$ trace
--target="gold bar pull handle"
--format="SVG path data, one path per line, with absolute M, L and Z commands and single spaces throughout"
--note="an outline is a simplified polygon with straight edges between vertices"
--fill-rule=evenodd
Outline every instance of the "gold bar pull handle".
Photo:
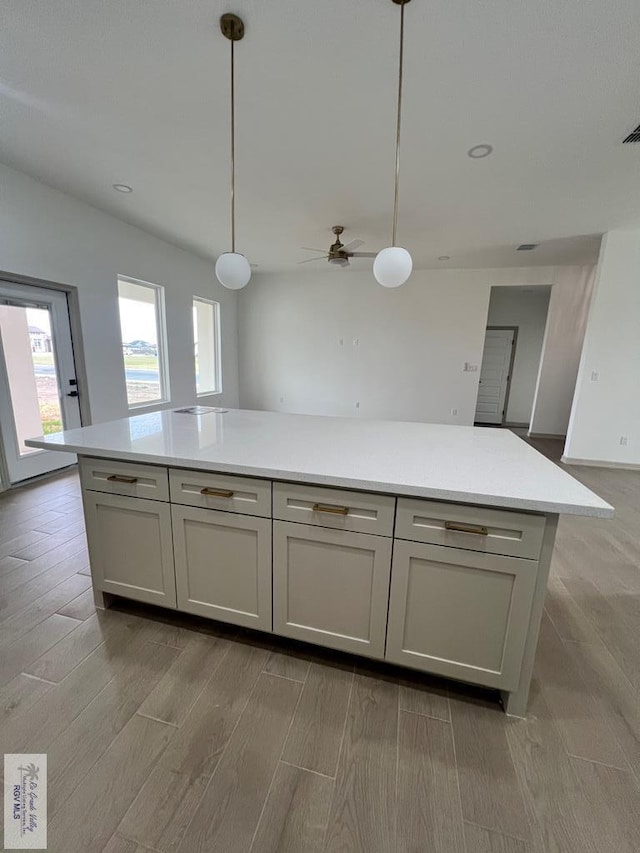
M 134 484 L 138 482 L 138 478 L 121 475 L 115 475 L 115 474 L 107 477 L 108 482 L 113 482 L 129 484 Z
M 313 511 L 346 516 L 349 512 L 349 508 L 344 506 L 329 505 L 317 503 L 313 504 Z
M 206 487 L 202 488 L 200 493 L 205 496 L 217 497 L 226 498 L 230 498 L 234 496 L 234 491 L 228 490 L 217 489 Z
M 467 524 L 449 521 L 445 521 L 445 529 L 447 530 L 472 534 L 484 536 L 488 536 L 488 530 L 487 526 Z

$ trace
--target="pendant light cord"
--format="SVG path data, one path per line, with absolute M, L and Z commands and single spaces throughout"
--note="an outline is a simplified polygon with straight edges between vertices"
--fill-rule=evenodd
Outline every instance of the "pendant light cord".
M 235 253 L 235 76 L 234 53 L 234 40 L 231 38 L 231 71 L 230 75 L 231 87 L 231 238 L 232 252 Z
M 396 246 L 397 222 L 398 217 L 399 195 L 400 157 L 401 122 L 402 106 L 404 42 L 404 15 L 406 2 L 402 2 L 401 6 L 400 27 L 399 73 L 398 80 L 397 124 L 396 131 L 396 155 L 395 188 L 392 239 L 392 246 Z

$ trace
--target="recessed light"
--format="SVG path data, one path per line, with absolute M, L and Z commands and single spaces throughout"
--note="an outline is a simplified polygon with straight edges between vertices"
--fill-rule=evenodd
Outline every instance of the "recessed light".
M 112 185 L 116 191 L 127 194 L 132 193 L 133 190 L 131 186 L 123 184 L 117 183 Z
M 438 259 L 440 261 L 446 261 L 450 260 L 450 256 L 448 256 L 442 255 L 444 256 L 439 256 Z
M 523 244 L 518 245 L 516 250 L 519 251 L 531 251 L 537 248 L 538 244 L 528 243 L 523 243 Z
M 475 159 L 480 159 L 489 156 L 493 151 L 493 146 L 486 144 L 480 144 L 470 148 L 467 153 L 470 158 Z

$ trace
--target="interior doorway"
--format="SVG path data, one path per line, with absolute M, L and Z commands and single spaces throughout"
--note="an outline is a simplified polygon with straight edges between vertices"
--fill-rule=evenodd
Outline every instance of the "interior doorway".
M 542 355 L 552 286 L 493 286 L 491 290 L 484 350 L 479 380 L 475 419 L 475 423 L 528 429 L 530 425 Z
M 29 448 L 24 443 L 27 438 L 81 426 L 81 420 L 71 327 L 66 293 L 58 290 L 4 281 L 0 281 L 0 437 L 5 468 L 10 485 L 67 466 L 75 460 L 67 454 Z

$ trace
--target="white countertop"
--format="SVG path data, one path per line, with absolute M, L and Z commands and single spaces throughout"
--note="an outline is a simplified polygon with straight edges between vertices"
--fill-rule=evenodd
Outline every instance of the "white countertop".
M 28 440 L 30 446 L 97 457 L 144 462 L 428 498 L 517 509 L 611 518 L 614 508 L 508 430 L 432 424 L 299 415 L 247 410 L 230 410 L 223 414 L 194 415 L 165 411 L 141 415 Z

